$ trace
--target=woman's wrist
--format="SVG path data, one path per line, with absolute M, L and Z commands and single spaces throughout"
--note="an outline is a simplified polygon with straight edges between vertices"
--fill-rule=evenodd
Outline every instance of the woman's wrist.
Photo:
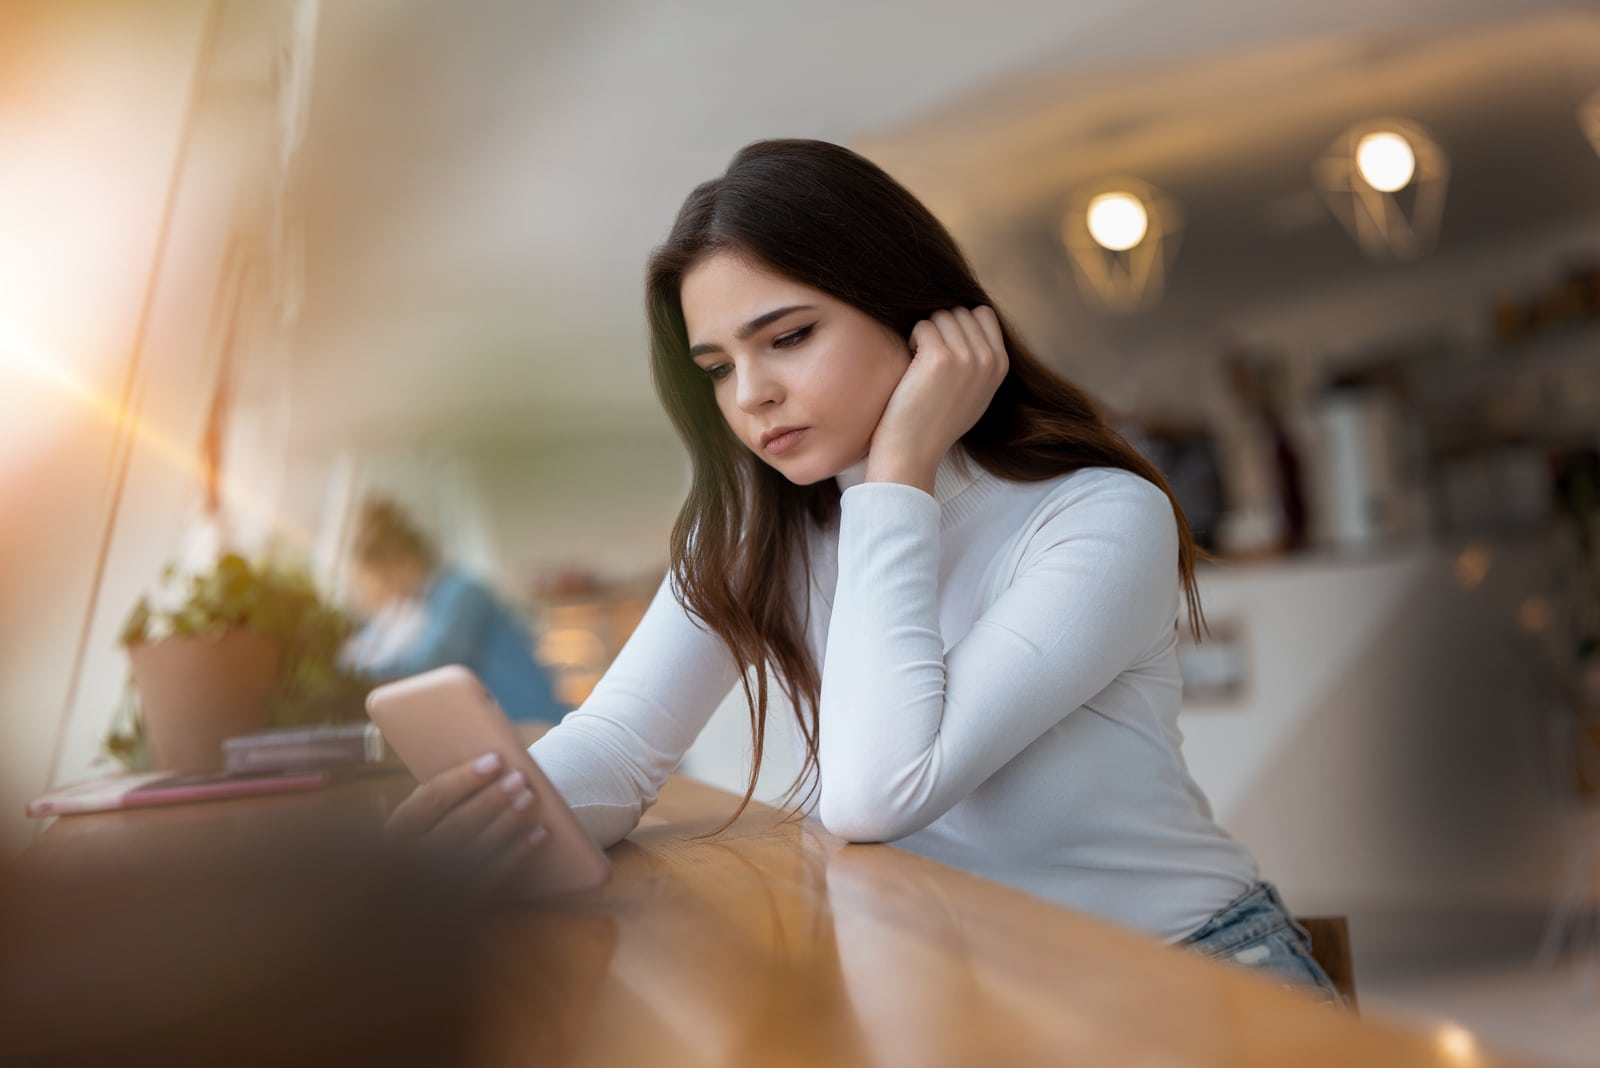
M 865 478 L 865 482 L 888 482 L 908 485 L 933 495 L 938 460 L 901 455 L 880 457 L 869 455 Z

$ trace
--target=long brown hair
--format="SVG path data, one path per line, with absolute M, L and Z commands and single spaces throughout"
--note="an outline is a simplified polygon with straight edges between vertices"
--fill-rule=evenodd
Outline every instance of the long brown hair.
M 837 516 L 840 492 L 832 478 L 807 486 L 795 486 L 741 445 L 720 415 L 709 380 L 692 362 L 680 297 L 681 280 L 692 266 L 717 253 L 732 252 L 854 306 L 907 338 L 916 324 L 941 308 L 994 306 L 947 230 L 911 193 L 869 160 L 838 145 L 808 140 L 766 140 L 740 149 L 722 176 L 697 186 L 682 205 L 667 240 L 654 251 L 647 267 L 646 292 L 654 383 L 663 406 L 692 454 L 692 485 L 671 535 L 671 573 L 676 595 L 686 610 L 726 643 L 739 668 L 752 722 L 753 760 L 749 783 L 732 823 L 753 797 L 763 752 L 771 671 L 796 712 L 806 748 L 804 764 L 785 800 L 791 800 L 818 764 L 820 673 L 804 641 L 811 565 L 806 531 Z M 1188 523 L 1159 470 L 1105 422 L 1090 397 L 1042 364 L 1000 316 L 1010 368 L 983 416 L 959 442 L 971 459 L 995 477 L 1026 482 L 1042 481 L 1086 467 L 1115 467 L 1135 473 L 1166 492 L 1178 521 L 1180 574 L 1195 635 L 1205 626 L 1193 573 L 1198 553 Z

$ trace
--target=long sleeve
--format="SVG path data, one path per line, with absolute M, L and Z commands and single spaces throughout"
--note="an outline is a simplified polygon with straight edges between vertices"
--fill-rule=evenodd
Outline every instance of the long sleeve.
M 841 498 L 838 573 L 822 680 L 820 817 L 830 831 L 854 841 L 890 841 L 915 833 L 942 815 L 1059 722 L 1104 690 L 1118 675 L 1170 639 L 1177 597 L 1177 533 L 1170 503 L 1158 488 L 1125 474 L 1114 484 L 1088 479 L 1054 498 L 1017 564 L 1014 579 L 946 654 L 939 627 L 940 503 L 919 489 L 892 483 L 853 485 Z
M 604 848 L 629 834 L 721 701 L 739 680 L 734 661 L 723 642 L 694 621 L 677 601 L 669 577 L 662 584 L 635 631 L 585 703 L 529 748 L 532 755 L 570 806 L 589 835 Z

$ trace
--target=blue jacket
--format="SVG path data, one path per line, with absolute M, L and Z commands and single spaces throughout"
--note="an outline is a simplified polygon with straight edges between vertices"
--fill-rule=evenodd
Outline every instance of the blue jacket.
M 550 676 L 532 655 L 530 634 L 523 624 L 480 583 L 450 568 L 438 569 L 423 598 L 427 621 L 422 634 L 406 653 L 369 668 L 371 674 L 381 679 L 395 679 L 451 664 L 461 664 L 475 673 L 510 719 L 556 721 L 568 710 L 557 701 Z

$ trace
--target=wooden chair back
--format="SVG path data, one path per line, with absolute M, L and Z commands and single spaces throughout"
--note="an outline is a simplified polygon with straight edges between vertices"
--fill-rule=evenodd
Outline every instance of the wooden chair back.
M 1313 957 L 1329 976 L 1336 987 L 1348 1002 L 1352 1010 L 1357 1009 L 1357 1001 L 1347 919 L 1346 916 L 1296 917 L 1296 921 L 1311 935 Z

